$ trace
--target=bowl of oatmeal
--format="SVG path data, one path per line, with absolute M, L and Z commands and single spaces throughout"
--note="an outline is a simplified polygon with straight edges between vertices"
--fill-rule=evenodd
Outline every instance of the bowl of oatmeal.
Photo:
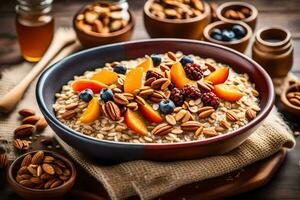
M 225 153 L 239 146 L 260 124 L 266 117 L 271 110 L 274 100 L 274 91 L 270 77 L 260 66 L 249 58 L 231 49 L 214 44 L 190 40 L 166 39 L 158 39 L 133 42 L 128 42 L 85 50 L 70 56 L 55 64 L 42 74 L 37 85 L 36 94 L 39 107 L 55 133 L 68 144 L 89 156 L 114 161 L 121 161 L 141 159 L 162 160 L 170 160 L 189 159 Z

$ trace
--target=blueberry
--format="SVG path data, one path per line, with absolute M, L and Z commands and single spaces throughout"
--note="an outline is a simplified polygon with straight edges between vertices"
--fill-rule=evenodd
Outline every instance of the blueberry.
M 159 104 L 159 108 L 162 113 L 165 114 L 169 114 L 173 112 L 175 107 L 175 105 L 173 101 L 169 100 L 162 100 Z
M 102 101 L 106 102 L 114 99 L 113 98 L 114 95 L 111 89 L 104 89 L 100 92 L 100 96 L 101 100 L 104 100 Z
M 240 25 L 235 25 L 232 27 L 232 31 L 235 33 L 236 37 L 240 39 L 241 38 L 245 36 L 246 35 L 246 31 L 245 28 Z
M 223 40 L 222 35 L 220 35 L 214 34 L 216 35 L 212 35 L 212 38 L 216 40 L 221 41 Z
M 119 74 L 126 74 L 127 68 L 126 66 L 120 65 L 116 65 L 113 69 L 113 71 Z
M 220 29 L 216 28 L 214 28 L 211 32 L 211 36 L 214 37 L 214 35 L 222 35 L 222 31 Z
M 79 95 L 79 98 L 86 102 L 88 102 L 92 100 L 94 94 L 92 90 L 91 89 L 88 89 L 81 91 Z
M 161 56 L 157 54 L 153 54 L 150 56 L 153 62 L 154 67 L 155 66 L 159 66 L 161 62 Z
M 229 30 L 223 30 L 222 35 L 223 42 L 224 41 L 231 41 L 234 37 L 235 39 L 235 33 L 233 31 Z
M 183 67 L 187 64 L 189 63 L 193 64 L 194 62 L 194 61 L 191 57 L 187 56 L 183 56 L 180 61 L 180 63 L 181 63 Z

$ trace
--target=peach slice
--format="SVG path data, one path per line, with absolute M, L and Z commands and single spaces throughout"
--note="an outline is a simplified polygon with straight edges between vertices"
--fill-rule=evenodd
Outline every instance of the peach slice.
M 86 89 L 90 89 L 95 93 L 99 93 L 103 88 L 107 88 L 108 86 L 105 84 L 98 81 L 86 79 L 77 79 L 79 80 L 75 80 L 72 84 L 72 89 L 77 92 L 81 92 L 81 91 Z
M 151 58 L 152 57 L 146 57 L 146 59 L 142 62 L 139 64 L 138 65 L 136 68 L 140 68 L 139 67 L 143 68 L 143 69 L 145 72 L 152 68 L 153 68 L 153 62 Z
M 232 88 L 224 84 L 219 84 L 214 86 L 214 90 L 217 96 L 222 99 L 228 101 L 237 101 L 242 98 L 244 94 L 235 89 Z
M 139 107 L 139 108 L 142 113 L 148 120 L 152 122 L 159 123 L 163 121 L 163 119 L 158 111 L 156 111 L 147 103 L 143 104 L 145 105 L 140 104 Z
M 117 82 L 118 78 L 118 74 L 115 72 L 104 69 L 94 74 L 91 79 L 92 80 L 98 81 L 105 84 L 110 85 L 116 82 Z
M 136 133 L 142 135 L 146 135 L 148 131 L 147 128 L 147 127 L 144 121 L 138 112 L 127 109 L 127 110 L 124 117 L 126 123 L 128 127 Z
M 209 75 L 206 77 L 205 78 L 206 81 L 210 81 L 215 85 L 223 83 L 226 81 L 229 75 L 229 67 L 223 67 L 221 68 L 220 68 L 213 72 Z
M 143 69 L 144 68 L 138 67 L 128 72 L 125 78 L 124 83 L 124 91 L 128 93 L 135 93 L 133 92 L 137 89 L 140 89 L 142 87 Z
M 83 123 L 90 123 L 98 119 L 101 113 L 100 104 L 98 103 L 98 99 L 97 97 L 93 97 L 93 98 L 89 103 L 89 104 L 87 108 L 80 118 L 80 122 Z
M 187 78 L 183 67 L 182 66 L 180 62 L 177 62 L 173 64 L 171 68 L 171 79 L 174 84 L 175 82 L 176 87 L 179 88 L 183 88 L 185 84 L 197 85 L 196 82 L 191 80 Z

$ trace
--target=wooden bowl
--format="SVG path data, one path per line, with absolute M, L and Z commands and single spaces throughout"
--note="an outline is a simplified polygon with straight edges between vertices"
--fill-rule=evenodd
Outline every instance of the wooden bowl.
M 201 41 L 177 39 L 153 39 L 147 40 L 128 42 L 103 46 L 82 51 L 67 57 L 45 70 L 40 77 L 36 87 L 36 96 L 39 108 L 45 117 L 49 125 L 57 135 L 69 145 L 88 156 L 107 161 L 118 162 L 144 159 L 169 161 L 170 160 L 184 160 L 223 154 L 232 150 L 237 147 L 251 135 L 260 125 L 270 112 L 273 106 L 274 100 L 274 89 L 272 81 L 266 71 L 255 62 L 248 57 L 232 49 L 215 44 Z M 260 94 L 260 106 L 261 110 L 258 114 L 256 118 L 238 129 L 225 134 L 203 140 L 175 143 L 166 143 L 162 144 L 156 143 L 146 143 L 140 144 L 102 140 L 78 132 L 70 128 L 57 119 L 54 110 L 52 106 L 55 101 L 55 94 L 62 89 L 60 88 L 64 85 L 76 75 L 82 74 L 86 71 L 92 71 L 108 62 L 136 59 L 137 58 L 156 53 L 161 54 L 170 51 L 176 52 L 179 51 L 186 55 L 192 54 L 206 58 L 210 58 L 230 66 L 239 73 L 247 73 L 251 81 L 255 84 L 255 88 Z
M 237 22 L 242 21 L 249 25 L 252 29 L 253 30 L 255 30 L 256 25 L 257 21 L 258 12 L 257 8 L 250 4 L 245 2 L 235 1 L 237 2 L 227 2 L 220 5 L 218 7 L 216 11 L 217 18 L 222 21 L 233 22 Z M 227 10 L 234 9 L 240 9 L 242 8 L 246 8 L 250 9 L 251 13 L 251 14 L 249 17 L 242 20 L 237 20 L 229 19 L 224 16 L 224 14 Z
M 71 171 L 71 176 L 67 182 L 55 188 L 51 189 L 34 189 L 26 187 L 23 186 L 16 182 L 15 178 L 20 165 L 24 157 L 28 154 L 33 154 L 37 152 L 38 151 L 32 151 L 22 155 L 15 160 L 13 162 L 8 169 L 7 178 L 8 182 L 11 187 L 17 194 L 25 199 L 31 200 L 40 199 L 55 199 L 62 196 L 70 191 L 75 183 L 76 177 L 76 170 L 74 165 L 71 161 L 64 157 L 56 153 L 49 151 L 45 151 L 43 150 L 44 153 L 51 156 L 59 159 L 62 160 Z
M 154 0 L 148 0 L 144 6 L 144 24 L 147 31 L 151 38 L 177 38 L 196 39 L 200 39 L 202 38 L 204 27 L 210 23 L 211 13 L 209 5 L 206 3 L 204 3 L 204 13 L 196 17 L 188 19 L 160 19 L 155 16 L 151 13 L 149 9 L 151 4 Z
M 128 41 L 131 39 L 135 25 L 135 19 L 134 15 L 132 11 L 128 10 L 130 16 L 130 20 L 128 24 L 128 25 L 121 29 L 108 34 L 104 34 L 88 31 L 90 32 L 86 32 L 79 28 L 76 22 L 76 19 L 78 15 L 84 11 L 87 6 L 90 6 L 90 4 L 83 7 L 74 15 L 73 20 L 73 27 L 76 33 L 78 39 L 82 45 L 83 46 L 87 48 L 92 47 L 108 44 L 120 42 Z
M 296 83 L 292 85 L 287 87 L 287 89 L 281 93 L 281 101 L 283 105 L 283 108 L 289 113 L 295 116 L 300 116 L 300 106 L 296 106 L 290 103 L 286 95 L 290 92 L 300 92 L 300 84 L 298 83 Z
M 243 53 L 246 49 L 253 34 L 251 29 L 246 23 L 240 22 L 230 22 L 219 21 L 212 23 L 205 27 L 203 35 L 204 35 L 204 39 L 207 41 L 225 46 L 236 50 Z M 246 35 L 242 38 L 234 41 L 228 41 L 230 42 L 215 40 L 215 39 L 211 37 L 211 33 L 214 28 L 224 29 L 228 29 L 232 27 L 234 25 L 240 25 L 245 28 L 246 32 L 247 31 Z

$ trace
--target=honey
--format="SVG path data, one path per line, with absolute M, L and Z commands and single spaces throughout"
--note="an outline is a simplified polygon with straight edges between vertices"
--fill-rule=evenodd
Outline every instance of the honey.
M 16 30 L 18 38 L 20 48 L 24 59 L 30 62 L 38 62 L 42 57 L 47 50 L 52 40 L 54 33 L 54 18 L 50 15 L 51 7 L 52 0 L 18 0 L 19 4 L 16 8 L 17 15 L 16 18 Z
M 52 19 L 48 20 L 44 19 L 40 19 L 36 22 L 20 20 L 17 19 L 16 24 L 17 33 L 20 47 L 21 49 L 22 54 L 25 60 L 32 62 L 36 62 L 40 60 L 49 46 L 52 40 L 53 36 L 54 24 L 54 20 Z

